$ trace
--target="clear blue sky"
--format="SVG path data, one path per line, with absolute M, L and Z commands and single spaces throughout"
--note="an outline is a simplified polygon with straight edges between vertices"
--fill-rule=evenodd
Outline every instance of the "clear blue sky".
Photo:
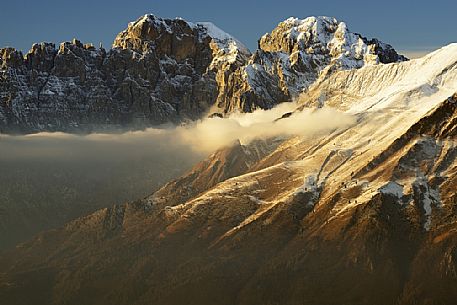
M 313 15 L 322 15 L 333 16 L 346 22 L 351 30 L 368 37 L 376 37 L 392 45 L 399 50 L 420 51 L 424 49 L 432 49 L 457 40 L 457 0 L 420 0 L 416 1 L 402 0 L 361 1 L 357 0 L 320 0 L 308 1 L 304 0 L 280 1 L 265 0 L 259 1 L 241 0 L 213 1 L 179 0 L 109 0 L 15 0 L 3 2 L 0 7 L 0 47 L 12 46 L 22 50 L 28 50 L 33 42 L 48 41 L 58 43 L 75 37 L 84 42 L 92 42 L 97 45 L 100 41 L 106 46 L 110 46 L 116 34 L 125 28 L 129 22 L 146 13 L 153 13 L 162 17 L 173 18 L 178 16 L 190 21 L 211 21 L 243 42 L 251 49 L 255 49 L 258 38 L 275 27 L 277 23 L 291 16 L 302 18 Z

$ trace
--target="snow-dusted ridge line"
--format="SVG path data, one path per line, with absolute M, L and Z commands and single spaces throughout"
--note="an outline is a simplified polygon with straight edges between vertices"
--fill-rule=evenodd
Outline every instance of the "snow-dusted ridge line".
M 358 69 L 339 71 L 327 78 L 318 80 L 304 93 L 302 98 L 307 106 L 324 105 L 336 108 L 354 114 L 365 114 L 378 111 L 403 109 L 412 112 L 417 112 L 417 118 L 424 114 L 424 110 L 428 110 L 455 93 L 457 86 L 457 43 L 452 43 L 421 58 L 403 62 L 379 65 L 368 65 Z M 314 104 L 308 104 L 311 99 Z
M 201 27 L 205 29 L 208 36 L 209 36 L 214 39 L 221 41 L 230 41 L 230 40 L 234 42 L 238 48 L 240 48 L 243 53 L 249 54 L 251 53 L 249 49 L 241 42 L 230 34 L 222 30 L 211 22 L 198 22 L 194 24 L 197 27 Z M 187 22 L 190 24 L 192 23 Z
M 408 62 L 393 64 L 405 66 L 404 73 L 400 79 L 370 98 L 359 104 L 354 104 L 350 109 L 350 113 L 358 113 L 368 111 L 375 111 L 392 107 L 401 108 L 407 108 L 411 110 L 416 107 L 427 108 L 423 105 L 419 105 L 417 101 L 422 97 L 431 103 L 429 110 L 435 105 L 455 93 L 457 86 L 457 42 L 444 47 L 427 55 L 422 58 L 412 60 Z M 362 69 L 356 72 L 362 73 L 366 70 Z M 433 101 L 428 98 L 433 96 Z M 387 65 L 386 69 L 391 68 Z
M 269 33 L 264 34 L 259 41 L 259 48 L 250 59 L 247 65 L 242 68 L 242 76 L 250 87 L 261 99 L 273 102 L 286 96 L 293 100 L 309 88 L 312 84 L 321 79 L 325 79 L 337 71 L 358 69 L 365 66 L 375 66 L 382 63 L 403 61 L 407 59 L 400 55 L 389 45 L 381 42 L 376 39 L 368 39 L 350 31 L 345 23 L 330 17 L 320 16 L 301 19 L 291 17 L 281 22 Z M 279 88 L 283 95 L 274 90 L 268 88 Z M 267 81 L 269 85 L 262 85 Z
M 303 19 L 291 17 L 282 22 L 280 22 L 278 26 L 290 40 L 296 42 L 300 50 L 310 54 L 306 48 L 312 43 L 316 43 L 327 49 L 333 61 L 337 62 L 345 69 L 357 68 L 363 65 L 380 63 L 380 59 L 375 51 L 375 45 L 372 44 L 368 45 L 368 39 L 365 39 L 359 34 L 351 32 L 345 22 L 340 21 L 333 17 L 321 16 L 313 16 Z M 379 46 L 384 49 L 391 49 L 391 46 L 380 41 L 376 40 Z M 271 33 L 267 33 L 260 39 L 268 39 Z M 297 53 L 297 50 L 292 51 Z
M 218 70 L 225 64 L 232 64 L 238 61 L 241 62 L 246 61 L 251 54 L 250 50 L 242 43 L 234 37 L 210 22 L 190 22 L 180 17 L 176 17 L 174 20 L 178 20 L 188 25 L 190 29 L 197 33 L 197 36 L 200 41 L 209 36 L 215 45 L 211 47 L 213 50 L 213 61 L 211 62 L 210 69 L 214 69 Z M 143 23 L 153 24 L 157 28 L 165 29 L 168 33 L 172 34 L 173 31 L 169 24 L 171 20 L 158 17 L 152 14 L 145 14 L 134 22 L 129 23 L 129 27 L 134 27 L 142 24 Z

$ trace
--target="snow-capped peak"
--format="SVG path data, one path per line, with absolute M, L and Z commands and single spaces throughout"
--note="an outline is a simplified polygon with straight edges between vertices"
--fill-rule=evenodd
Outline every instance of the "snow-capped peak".
M 141 17 L 136 20 L 137 21 L 131 22 L 127 26 L 131 27 L 145 23 L 153 24 L 157 27 L 166 29 L 168 32 L 172 32 L 172 30 L 169 25 L 166 21 L 165 19 L 158 17 L 152 14 L 146 14 Z
M 357 69 L 369 65 L 375 65 L 379 63 L 389 63 L 407 60 L 403 56 L 399 55 L 391 46 L 374 39 L 369 40 L 358 34 L 350 32 L 346 24 L 331 17 L 321 16 L 301 19 L 291 17 L 279 23 L 277 27 L 270 33 L 265 34 L 259 41 L 259 51 L 250 59 L 249 64 L 245 67 L 243 76 L 255 92 L 264 100 L 272 101 L 279 99 L 295 98 L 305 90 L 318 79 L 325 79 L 336 71 Z M 262 84 L 269 79 L 279 80 L 276 85 L 266 86 L 272 88 L 280 88 L 281 92 L 271 90 L 267 92 Z
M 394 61 L 404 60 L 404 58 L 395 53 L 391 46 L 380 42 L 376 40 L 369 40 L 358 34 L 350 32 L 346 24 L 332 17 L 323 16 L 313 17 L 301 19 L 291 17 L 282 22 L 270 33 L 264 35 L 261 39 L 260 44 L 261 48 L 267 51 L 281 51 L 291 55 L 297 52 L 302 53 L 302 57 L 310 56 L 317 57 L 321 63 L 323 58 L 330 56 L 330 61 L 335 68 L 348 69 L 359 68 L 367 64 L 375 64 L 383 62 L 380 56 L 384 52 L 393 52 Z
M 231 35 L 227 33 L 221 29 L 211 22 L 197 22 L 195 23 L 187 21 L 180 17 L 176 17 L 175 20 L 180 20 L 188 24 L 189 28 L 195 29 L 210 37 L 214 40 L 221 43 L 228 43 L 233 42 L 243 53 L 250 54 L 250 52 L 248 48 L 238 40 Z M 172 30 L 169 24 L 171 20 L 164 19 L 156 16 L 152 14 L 145 14 L 134 22 L 130 22 L 129 27 L 144 23 L 154 24 L 157 27 L 165 28 L 167 31 L 172 32 Z
M 224 63 L 228 63 L 229 64 L 233 63 L 239 59 L 242 60 L 247 60 L 251 53 L 247 47 L 238 40 L 231 35 L 222 30 L 212 23 L 210 22 L 198 22 L 194 24 L 188 22 L 188 24 L 201 33 L 202 36 L 207 36 L 211 38 L 217 47 L 218 48 L 213 49 L 214 56 L 213 61 L 210 67 L 213 68 L 219 66 Z
M 234 40 L 244 47 L 245 46 L 231 35 L 222 30 L 212 23 L 210 22 L 198 22 L 194 25 L 197 27 L 204 29 L 207 35 L 214 39 L 221 41 L 230 40 Z
M 248 48 L 238 40 L 231 35 L 222 30 L 210 22 L 190 22 L 178 17 L 174 19 L 164 19 L 151 14 L 145 14 L 133 22 L 129 23 L 128 28 L 119 34 L 114 43 L 114 47 L 126 45 L 124 42 L 129 36 L 138 37 L 145 40 L 153 40 L 160 39 L 161 33 L 165 33 L 179 36 L 179 39 L 186 36 L 193 35 L 201 42 L 209 37 L 213 43 L 211 47 L 213 51 L 213 60 L 210 68 L 219 68 L 225 63 L 231 64 L 237 62 L 244 62 L 251 54 Z
M 196 26 L 204 30 L 208 36 L 220 42 L 233 42 L 234 45 L 242 52 L 246 54 L 250 54 L 250 52 L 248 48 L 242 43 L 231 35 L 222 30 L 212 23 L 210 22 L 198 22 L 197 21 Z

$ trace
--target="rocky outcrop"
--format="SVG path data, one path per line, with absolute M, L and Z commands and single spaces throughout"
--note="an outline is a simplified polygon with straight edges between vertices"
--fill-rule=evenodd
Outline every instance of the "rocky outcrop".
M 328 17 L 312 17 L 302 20 L 291 18 L 279 24 L 277 28 L 259 40 L 259 49 L 253 54 L 237 40 L 210 23 L 192 23 L 179 19 L 164 19 L 151 15 L 146 15 L 131 23 L 116 37 L 111 50 L 96 48 L 90 44 L 83 44 L 77 40 L 62 43 L 57 50 L 52 43 L 34 44 L 29 52 L 24 56 L 18 51 L 11 48 L 0 49 L 0 133 L 23 133 L 43 131 L 85 132 L 118 129 L 137 129 L 168 122 L 176 123 L 200 118 L 207 113 L 228 113 L 239 110 L 248 112 L 258 108 L 270 108 L 278 103 L 292 100 L 318 78 L 323 78 L 337 70 L 359 68 L 367 64 L 387 63 L 406 60 L 389 46 L 375 39 L 369 40 L 349 31 L 344 23 Z
M 219 95 L 218 104 L 226 113 L 238 109 L 249 112 L 256 108 L 270 108 L 279 102 L 290 101 L 298 96 L 318 79 L 324 79 L 335 71 L 356 69 L 366 65 L 384 64 L 408 60 L 404 56 L 400 55 L 389 45 L 383 43 L 376 39 L 367 39 L 358 34 L 350 32 L 345 23 L 329 17 L 310 17 L 303 20 L 295 18 L 290 18 L 282 22 L 270 33 L 264 35 L 258 42 L 259 48 L 250 58 L 248 64 L 239 68 L 230 78 L 230 85 L 225 93 Z
M 75 40 L 61 44 L 57 51 L 51 43 L 35 44 L 25 56 L 12 48 L 2 49 L 0 53 L 0 132 L 34 132 L 44 130 L 54 131 L 59 130 L 74 132 L 122 128 L 140 128 L 163 123 L 197 119 L 207 112 L 217 96 L 223 73 L 243 64 L 250 52 L 236 40 L 209 23 L 192 24 L 180 19 L 166 20 L 150 15 L 146 15 L 131 24 L 115 38 L 112 50 L 107 51 Z

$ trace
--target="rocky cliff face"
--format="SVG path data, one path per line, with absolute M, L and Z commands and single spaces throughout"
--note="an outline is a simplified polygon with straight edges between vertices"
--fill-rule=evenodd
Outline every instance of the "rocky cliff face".
M 207 111 L 217 97 L 220 84 L 216 80 L 221 70 L 229 70 L 242 64 L 249 55 L 249 51 L 233 38 L 209 23 L 191 24 L 180 19 L 166 20 L 150 15 L 144 15 L 117 36 L 110 51 L 75 41 L 62 43 L 57 51 L 54 45 L 47 43 L 35 44 L 25 56 L 11 48 L 1 49 L 0 108 L 0 126 L 2 132 L 33 132 L 43 130 L 60 130 L 76 132 L 121 128 L 142 128 L 152 125 L 198 118 Z
M 133 129 L 142 128 L 167 122 L 179 122 L 200 118 L 209 111 L 227 113 L 238 110 L 249 111 L 258 108 L 270 108 L 280 102 L 292 100 L 318 78 L 323 78 L 337 70 L 359 68 L 365 65 L 395 62 L 405 60 L 389 46 L 376 40 L 369 40 L 349 31 L 344 23 L 328 17 L 312 17 L 302 20 L 291 18 L 279 24 L 277 28 L 259 40 L 259 49 L 253 54 L 237 40 L 210 23 L 192 23 L 179 19 L 162 19 L 152 15 L 146 15 L 131 23 L 116 38 L 110 51 L 74 40 L 61 44 L 57 50 L 51 43 L 35 44 L 25 56 L 20 52 L 11 48 L 0 49 L 0 131 L 5 133 L 14 132 L 24 133 L 42 131 L 52 131 L 87 132 L 122 128 Z
M 218 96 L 217 105 L 222 108 L 224 113 L 239 109 L 248 112 L 260 107 L 266 109 L 270 108 L 279 102 L 290 101 L 297 97 L 318 79 L 324 79 L 336 71 L 342 70 L 357 69 L 367 65 L 405 61 L 405 57 L 397 54 L 392 47 L 375 39 L 369 40 L 358 34 L 350 32 L 345 23 L 329 17 L 310 17 L 303 20 L 295 18 L 290 18 L 282 22 L 270 33 L 264 35 L 258 42 L 259 48 L 249 59 L 248 63 L 241 67 L 230 76 L 227 90 Z

